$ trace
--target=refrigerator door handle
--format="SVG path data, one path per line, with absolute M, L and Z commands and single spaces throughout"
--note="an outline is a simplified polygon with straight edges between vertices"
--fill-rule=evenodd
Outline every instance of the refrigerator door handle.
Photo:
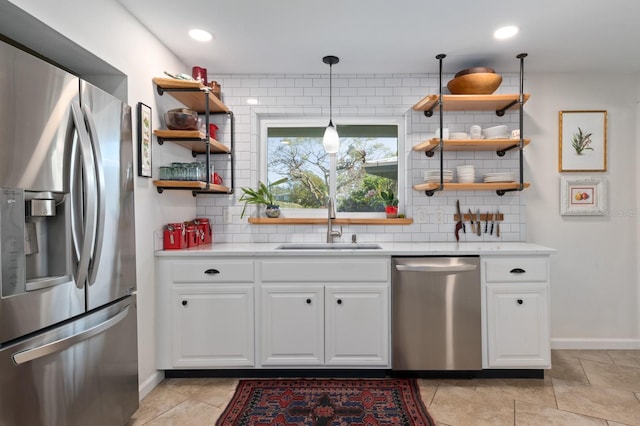
M 66 195 L 70 198 L 71 212 L 70 218 L 71 220 L 71 226 L 72 248 L 76 260 L 80 260 L 80 233 L 78 221 L 82 224 L 81 215 L 81 210 L 78 206 L 79 201 L 74 196 L 78 190 L 77 188 L 81 188 L 81 178 L 80 174 L 74 175 L 73 171 L 77 170 L 78 154 L 78 144 L 74 138 L 69 138 L 74 140 L 69 141 L 72 145 L 70 156 L 70 169 L 69 178 L 70 194 Z
M 75 334 L 41 346 L 17 352 L 12 355 L 13 362 L 17 365 L 23 364 L 56 352 L 60 352 L 80 342 L 102 333 L 114 326 L 124 319 L 129 312 L 129 303 L 122 310 L 107 320 L 93 327 Z
M 90 145 L 90 142 L 83 115 L 78 101 L 74 100 L 71 105 L 71 112 L 78 136 L 83 168 L 84 172 L 83 177 L 83 186 L 82 190 L 85 196 L 84 227 L 76 275 L 76 287 L 82 288 L 87 278 L 92 245 L 95 237 L 97 201 L 95 199 L 96 180 L 94 166 L 93 152 Z
M 93 252 L 91 256 L 91 261 L 89 265 L 89 285 L 95 283 L 101 257 L 104 237 L 105 217 L 105 181 L 102 158 L 99 146 L 99 141 L 92 113 L 90 109 L 87 105 L 83 105 L 82 109 L 87 123 L 90 139 L 94 160 L 94 169 L 96 176 L 97 202 L 97 220 L 96 239 L 93 248 Z

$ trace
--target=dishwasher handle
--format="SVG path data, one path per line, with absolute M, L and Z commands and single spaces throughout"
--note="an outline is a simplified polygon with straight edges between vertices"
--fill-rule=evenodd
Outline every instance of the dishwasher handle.
M 459 272 L 463 272 L 472 271 L 477 269 L 477 265 L 468 264 L 450 265 L 443 265 L 427 263 L 414 263 L 408 264 L 396 265 L 396 269 L 401 272 L 453 272 L 451 273 Z

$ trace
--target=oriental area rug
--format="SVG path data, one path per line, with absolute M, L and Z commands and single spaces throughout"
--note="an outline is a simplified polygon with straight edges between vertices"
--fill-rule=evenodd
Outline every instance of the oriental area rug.
M 265 426 L 269 425 L 290 426 L 306 425 L 313 426 L 329 426 L 333 425 L 368 426 L 379 425 L 434 426 L 435 422 L 429 414 L 421 400 L 417 383 L 415 379 L 274 379 L 270 380 L 240 380 L 232 399 L 216 423 L 217 426 Z

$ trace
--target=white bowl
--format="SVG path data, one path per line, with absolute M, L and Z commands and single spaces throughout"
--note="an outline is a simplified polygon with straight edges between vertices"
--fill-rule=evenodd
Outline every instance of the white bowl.
M 482 134 L 485 138 L 490 139 L 502 138 L 506 138 L 508 133 L 508 127 L 505 125 L 499 125 L 497 126 L 490 127 L 482 130 Z
M 466 165 L 464 166 L 457 166 L 456 170 L 457 170 L 458 173 L 465 172 L 469 172 L 473 173 L 475 170 L 474 166 L 472 165 Z

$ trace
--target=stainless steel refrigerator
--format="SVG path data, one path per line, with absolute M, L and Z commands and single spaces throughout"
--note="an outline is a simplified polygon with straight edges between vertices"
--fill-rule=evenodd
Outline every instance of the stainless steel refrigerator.
M 138 380 L 133 181 L 134 177 L 130 107 L 77 77 L 8 43 L 0 43 L 0 425 L 124 425 L 138 407 Z

